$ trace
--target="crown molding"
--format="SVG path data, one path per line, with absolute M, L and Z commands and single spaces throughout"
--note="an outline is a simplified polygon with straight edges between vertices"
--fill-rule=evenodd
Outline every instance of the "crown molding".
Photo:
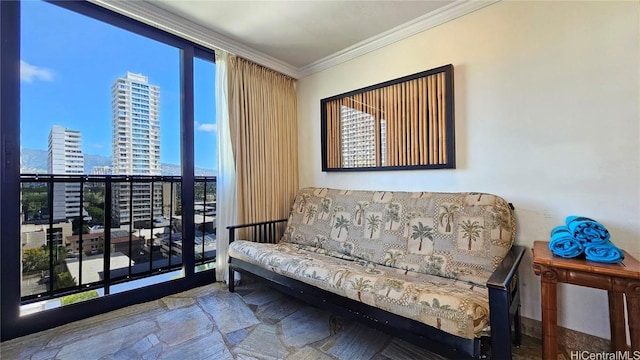
M 436 10 L 344 49 L 303 67 L 299 68 L 252 48 L 232 39 L 154 5 L 145 1 L 109 0 L 89 0 L 90 2 L 168 32 L 202 46 L 215 50 L 223 50 L 250 60 L 259 64 L 297 79 L 314 74 L 381 48 L 493 4 L 501 0 L 459 0 Z
M 478 1 L 458 0 L 446 6 L 435 10 L 415 19 L 353 45 L 299 69 L 298 70 L 300 77 L 305 77 L 332 67 L 389 45 L 445 23 L 500 1 L 501 0 L 482 0 Z
M 256 50 L 230 38 L 163 9 L 145 1 L 109 0 L 89 0 L 90 2 L 162 30 L 183 38 L 197 44 L 213 50 L 223 50 L 247 59 L 294 78 L 299 78 L 299 70 L 292 65 Z

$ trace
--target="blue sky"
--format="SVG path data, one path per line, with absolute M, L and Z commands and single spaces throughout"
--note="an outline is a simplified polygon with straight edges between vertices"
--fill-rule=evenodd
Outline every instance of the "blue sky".
M 127 72 L 140 73 L 148 77 L 149 83 L 160 87 L 160 113 L 161 163 L 180 164 L 180 51 L 168 45 L 143 37 L 53 5 L 38 1 L 26 1 L 22 3 L 21 54 L 21 147 L 46 150 L 49 131 L 54 124 L 81 131 L 83 153 L 111 156 L 111 86 L 117 78 L 125 76 Z M 194 65 L 195 79 L 195 167 L 215 169 L 217 161 L 214 87 L 215 83 L 215 65 L 211 62 L 197 59 Z

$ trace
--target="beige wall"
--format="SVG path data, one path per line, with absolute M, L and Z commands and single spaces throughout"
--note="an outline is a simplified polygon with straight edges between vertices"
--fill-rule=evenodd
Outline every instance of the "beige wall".
M 47 230 L 49 225 L 36 225 L 30 224 L 24 225 L 21 225 L 21 241 L 23 250 L 39 248 L 47 244 L 46 228 Z M 62 222 L 60 223 L 53 223 L 53 229 L 62 228 L 62 238 L 63 240 L 72 235 L 72 223 L 68 222 Z
M 535 239 L 546 240 L 552 227 L 562 223 L 567 215 L 580 214 L 600 220 L 611 230 L 613 242 L 640 258 L 640 161 L 639 128 L 640 68 L 639 3 L 585 2 L 500 2 L 402 41 L 300 80 L 298 86 L 300 185 L 363 189 L 452 191 L 479 191 L 499 194 L 515 205 L 518 228 L 516 243 L 530 247 Z M 457 169 L 393 172 L 321 173 L 320 138 L 320 99 L 442 65 L 454 64 Z M 606 292 L 562 284 L 559 289 L 559 325 L 609 339 Z M 540 320 L 540 288 L 528 252 L 520 271 L 523 282 L 523 316 Z

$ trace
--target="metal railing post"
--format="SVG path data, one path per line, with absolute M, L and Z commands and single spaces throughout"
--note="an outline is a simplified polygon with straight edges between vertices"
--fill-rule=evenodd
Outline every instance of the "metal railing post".
M 112 199 L 112 183 L 109 177 L 105 182 L 105 212 L 104 235 L 104 259 L 103 263 L 104 267 L 103 271 L 104 291 L 105 295 L 110 294 L 111 271 L 110 273 L 111 235 L 111 217 L 112 207 L 111 201 L 106 201 L 106 199 Z

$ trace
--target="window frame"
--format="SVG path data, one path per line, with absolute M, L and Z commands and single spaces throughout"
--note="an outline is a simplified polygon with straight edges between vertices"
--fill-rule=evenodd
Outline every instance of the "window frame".
M 194 187 L 195 183 L 194 168 L 194 58 L 215 62 L 215 52 L 162 30 L 89 2 L 83 1 L 46 1 L 52 4 L 154 40 L 176 47 L 180 50 L 181 94 L 180 146 L 181 152 L 183 238 L 185 245 L 183 249 L 183 274 L 182 278 L 43 311 L 26 316 L 20 316 L 21 281 L 20 262 L 20 207 L 20 45 L 20 1 L 0 1 L 0 27 L 2 56 L 0 60 L 0 154 L 0 310 L 1 321 L 0 333 L 2 341 L 40 331 L 127 306 L 156 299 L 210 283 L 215 280 L 215 270 L 195 272 L 195 260 Z

